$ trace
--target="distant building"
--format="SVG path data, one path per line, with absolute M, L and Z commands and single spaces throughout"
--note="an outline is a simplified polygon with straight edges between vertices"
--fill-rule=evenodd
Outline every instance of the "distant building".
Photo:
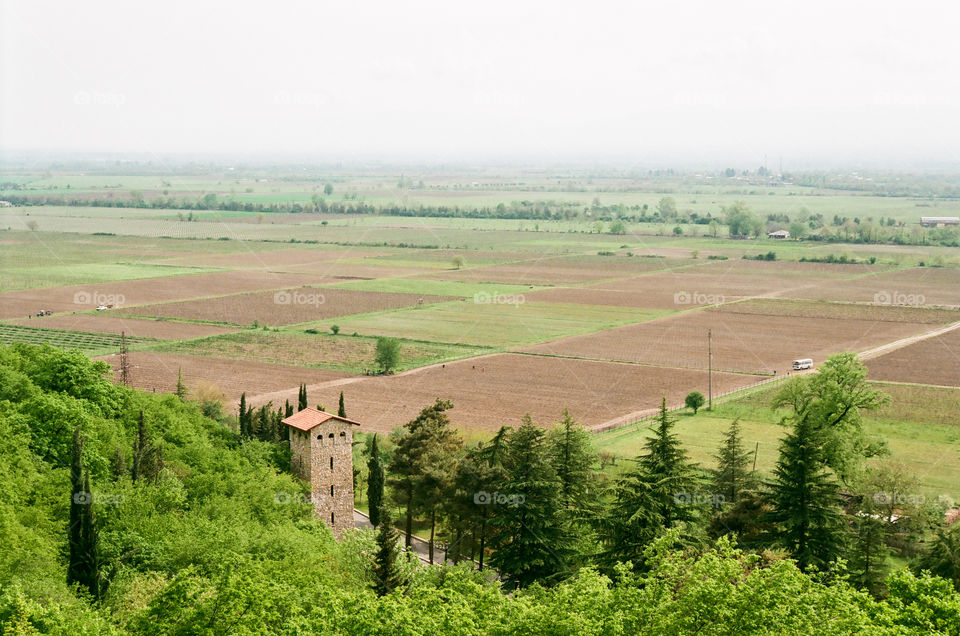
M 13 207 L 13 205 L 11 202 L 4 200 L 0 200 L 0 207 Z
M 955 226 L 960 225 L 960 217 L 921 217 L 920 225 L 927 227 L 936 227 Z
M 352 449 L 353 427 L 360 424 L 354 421 L 311 408 L 306 408 L 281 421 L 288 427 L 291 452 L 291 470 L 293 474 L 309 483 L 315 515 L 331 527 L 338 539 L 343 531 L 354 527 L 353 514 L 354 506 Z
M 790 235 L 789 231 L 783 230 L 779 230 L 777 231 L 771 232 L 767 234 L 768 238 L 777 239 L 789 239 Z

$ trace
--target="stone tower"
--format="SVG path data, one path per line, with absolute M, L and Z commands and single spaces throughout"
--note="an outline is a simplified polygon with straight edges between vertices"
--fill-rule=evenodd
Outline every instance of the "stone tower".
M 339 538 L 343 531 L 354 527 L 353 511 L 354 507 L 352 448 L 353 427 L 360 424 L 351 420 L 311 408 L 306 408 L 281 421 L 288 427 L 291 452 L 291 469 L 293 474 L 309 483 L 316 516 L 331 526 L 335 537 Z

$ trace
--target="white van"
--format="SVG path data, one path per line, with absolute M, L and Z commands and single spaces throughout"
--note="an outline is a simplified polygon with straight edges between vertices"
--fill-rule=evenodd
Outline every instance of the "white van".
M 813 360 L 809 358 L 804 359 L 798 359 L 793 361 L 793 369 L 798 370 L 809 369 L 813 367 Z

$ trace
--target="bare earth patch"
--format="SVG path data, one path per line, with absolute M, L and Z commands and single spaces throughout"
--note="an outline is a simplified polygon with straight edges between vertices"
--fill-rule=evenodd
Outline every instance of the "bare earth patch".
M 960 387 L 960 328 L 947 333 L 932 337 L 866 361 L 869 370 L 869 378 L 876 380 L 881 380 Z
M 0 294 L 0 318 L 24 318 L 41 310 L 48 310 L 57 313 L 93 310 L 101 302 L 109 304 L 112 300 L 126 306 L 223 295 L 228 294 L 336 282 L 334 278 L 322 278 L 310 275 L 251 271 L 232 271 L 136 280 L 18 291 Z
M 226 401 L 225 408 L 226 412 L 235 412 L 240 395 L 244 392 L 249 396 L 298 386 L 301 382 L 309 384 L 335 380 L 346 375 L 332 371 L 292 367 L 283 365 L 215 358 L 141 352 L 129 353 L 131 382 L 134 387 L 147 391 L 172 392 L 176 389 L 178 369 L 182 369 L 184 381 L 189 390 L 201 381 L 212 383 L 222 391 Z M 109 363 L 116 373 L 119 366 L 119 354 L 99 358 Z
M 713 364 L 714 369 L 752 373 L 788 373 L 794 359 L 812 357 L 817 364 L 830 354 L 846 350 L 860 351 L 901 338 L 929 331 L 938 323 L 929 313 L 921 311 L 914 321 L 907 321 L 900 308 L 823 305 L 818 316 L 810 308 L 792 309 L 797 315 L 788 315 L 795 304 L 788 301 L 769 301 L 765 303 L 734 304 L 720 308 L 698 311 L 532 346 L 525 350 L 541 353 L 706 369 L 708 362 L 707 344 L 708 330 L 712 330 Z M 847 312 L 849 307 L 859 310 L 861 317 L 830 315 L 830 311 Z M 768 313 L 760 313 L 765 306 Z
M 594 427 L 633 412 L 657 408 L 663 394 L 671 404 L 682 403 L 683 397 L 693 389 L 707 393 L 707 374 L 703 371 L 577 360 L 515 354 L 498 354 L 433 366 L 394 376 L 362 377 L 356 380 L 309 388 L 310 400 L 336 405 L 340 390 L 344 392 L 348 415 L 362 423 L 362 430 L 387 431 L 414 418 L 421 409 L 440 398 L 453 400 L 455 407 L 450 413 L 452 423 L 463 430 L 491 432 L 502 426 L 518 426 L 524 413 L 529 412 L 538 425 L 549 426 L 559 420 L 565 407 L 578 422 L 588 427 Z M 714 395 L 756 383 L 758 377 L 737 374 L 715 373 L 713 379 Z M 295 386 L 282 395 L 296 397 Z
M 242 325 L 248 325 L 256 321 L 269 325 L 287 325 L 335 317 L 419 305 L 452 300 L 448 297 L 359 291 L 334 288 L 303 287 L 296 289 L 235 295 L 181 302 L 144 306 L 118 311 L 143 316 L 156 316 Z
M 35 327 L 89 332 L 118 334 L 122 332 L 131 337 L 157 338 L 167 340 L 179 340 L 226 334 L 237 330 L 229 327 L 159 320 L 137 319 L 99 314 L 72 314 L 30 319 L 23 318 L 9 321 L 9 323 Z

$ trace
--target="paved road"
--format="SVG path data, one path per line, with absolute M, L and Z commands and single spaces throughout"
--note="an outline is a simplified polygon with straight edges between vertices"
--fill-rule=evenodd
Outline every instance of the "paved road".
M 429 564 L 429 543 L 426 541 L 416 536 L 411 536 L 411 547 L 416 554 L 425 564 Z M 360 528 L 373 528 L 368 515 L 358 510 L 354 509 L 354 517 L 355 527 Z M 445 561 L 445 552 L 439 545 L 435 543 L 434 550 L 434 563 L 439 564 Z M 400 530 L 400 542 L 402 543 L 405 534 Z

